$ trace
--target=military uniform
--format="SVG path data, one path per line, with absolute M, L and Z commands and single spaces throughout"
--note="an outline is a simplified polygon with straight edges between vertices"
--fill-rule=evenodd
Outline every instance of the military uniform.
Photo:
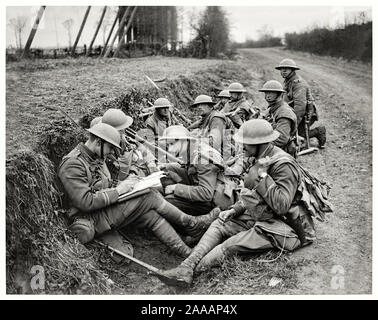
M 128 225 L 133 224 L 149 228 L 161 241 L 180 254 L 185 255 L 191 250 L 182 241 L 172 227 L 164 218 L 175 224 L 188 229 L 197 224 L 195 220 L 167 202 L 157 191 L 152 190 L 148 193 L 120 203 L 117 202 L 119 197 L 117 189 L 113 186 L 109 171 L 104 161 L 95 154 L 85 144 L 80 144 L 65 157 L 64 157 L 59 167 L 58 175 L 71 205 L 68 215 L 72 223 L 70 228 L 82 243 L 86 243 L 110 230 L 122 228 Z
M 296 149 L 296 141 L 297 123 L 297 119 L 295 114 L 292 109 L 288 104 L 281 100 L 268 106 L 268 113 L 264 118 L 271 123 L 274 129 L 280 133 L 280 135 L 277 140 L 272 143 L 290 154 L 294 156 Z
M 248 102 L 244 96 L 240 99 L 235 101 L 236 100 L 231 100 L 226 103 L 224 107 L 221 111 L 225 114 L 232 112 L 236 113 L 234 115 L 228 116 L 231 120 L 235 128 L 239 128 L 242 124 L 242 123 L 250 118 L 254 113 L 251 113 L 252 109 L 252 107 Z M 239 113 L 234 111 L 238 110 L 239 108 Z
M 172 119 L 172 118 L 169 112 L 168 117 L 161 117 L 156 111 L 146 120 L 145 124 L 146 128 L 151 129 L 155 137 L 161 136 L 164 130 L 168 127 L 175 124 Z
M 293 109 L 297 117 L 298 134 L 303 137 L 306 137 L 305 124 L 305 116 L 307 112 L 309 114 L 309 118 L 308 129 L 318 118 L 317 111 L 313 103 L 308 104 L 308 102 L 313 102 L 314 100 L 311 91 L 307 82 L 302 78 L 294 72 L 294 73 L 284 80 L 284 88 L 286 92 L 284 95 L 284 99 Z M 316 137 L 319 141 L 319 145 L 322 146 L 324 145 L 326 138 L 326 131 L 324 126 L 319 126 L 319 127 L 309 130 L 309 138 Z
M 195 215 L 201 215 L 208 212 L 216 206 L 225 209 L 234 202 L 234 195 L 233 191 L 237 185 L 223 175 L 224 166 L 223 160 L 219 152 L 204 143 L 195 144 L 190 147 L 192 147 L 193 153 L 190 154 L 188 164 L 184 166 L 180 166 L 172 164 L 166 166 L 166 170 L 172 175 L 176 177 L 170 184 L 176 184 L 174 194 L 165 196 L 167 200 L 188 214 Z
M 301 182 L 301 177 L 299 169 L 295 160 L 279 148 L 270 144 L 257 160 L 266 157 L 279 159 L 267 167 L 267 175 L 259 180 L 253 188 L 242 188 L 241 198 L 233 207 L 236 213 L 232 219 L 223 224 L 219 219 L 213 222 L 191 254 L 179 267 L 189 271 L 189 278 L 192 270 L 202 271 L 212 266 L 219 265 L 228 254 L 259 252 L 276 248 L 290 251 L 298 248 L 301 244 L 299 236 L 291 225 L 292 221 L 299 222 L 306 244 L 315 239 L 315 230 L 311 216 L 304 205 L 299 200 L 301 196 L 299 189 Z M 175 268 L 173 272 L 167 271 L 164 276 L 170 276 L 170 273 L 175 274 Z M 248 174 L 245 179 L 245 184 L 248 185 Z
M 196 135 L 199 138 L 207 138 L 210 144 L 213 148 L 217 150 L 222 150 L 224 153 L 230 146 L 225 138 L 226 123 L 226 119 L 225 115 L 221 112 L 213 110 L 207 116 L 202 118 L 196 125 L 197 132 Z

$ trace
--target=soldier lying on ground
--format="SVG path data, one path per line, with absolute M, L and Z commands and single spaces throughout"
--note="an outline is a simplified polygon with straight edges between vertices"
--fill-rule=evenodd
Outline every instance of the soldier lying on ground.
M 292 250 L 308 244 L 315 239 L 315 232 L 311 216 L 305 205 L 301 200 L 301 172 L 298 164 L 294 158 L 272 144 L 280 135 L 267 121 L 258 119 L 245 122 L 234 138 L 243 144 L 246 155 L 255 157 L 255 162 L 250 168 L 244 180 L 245 188 L 241 190 L 240 199 L 231 209 L 221 212 L 218 219 L 213 222 L 189 256 L 176 268 L 158 273 L 158 277 L 164 282 L 174 285 L 187 285 L 192 283 L 194 271 L 202 271 L 213 266 L 219 265 L 226 256 L 231 254 L 259 252 L 272 249 Z
M 102 117 L 98 117 L 92 120 L 90 127 L 101 122 L 111 125 L 119 131 L 121 136 L 121 149 L 118 158 L 116 159 L 109 157 L 106 160 L 112 176 L 112 179 L 121 181 L 126 179 L 131 174 L 139 176 L 146 176 L 154 172 L 158 171 L 156 164 L 157 163 L 156 159 L 150 150 L 140 143 L 136 144 L 132 144 L 127 141 L 124 130 L 131 126 L 133 119 L 125 114 L 122 110 L 110 108 L 106 111 Z
M 299 135 L 304 138 L 306 137 L 305 126 L 305 116 L 307 115 L 309 123 L 308 128 L 318 119 L 317 111 L 314 103 L 314 99 L 311 93 L 311 91 L 306 81 L 296 74 L 296 70 L 300 70 L 293 59 L 283 59 L 275 69 L 279 70 L 284 80 L 284 91 L 285 89 L 284 99 L 294 110 L 297 117 L 298 131 Z M 316 137 L 320 148 L 322 148 L 326 141 L 326 129 L 324 126 L 320 126 L 313 129 L 309 130 L 309 138 Z
M 71 206 L 68 215 L 71 224 L 69 228 L 77 237 L 80 242 L 84 244 L 89 242 L 96 237 L 125 253 L 132 254 L 132 247 L 122 245 L 122 239 L 116 230 L 129 225 L 133 225 L 150 229 L 156 237 L 176 253 L 183 256 L 187 256 L 191 250 L 180 238 L 169 222 L 178 225 L 191 236 L 196 236 L 214 220 L 214 215 L 204 215 L 200 217 L 196 217 L 186 214 L 165 200 L 159 192 L 152 190 L 148 193 L 123 202 L 118 203 L 119 196 L 131 191 L 135 183 L 135 178 L 127 179 L 114 186 L 104 159 L 109 155 L 113 153 L 115 148 L 120 150 L 120 133 L 113 127 L 104 123 L 99 123 L 87 130 L 90 134 L 89 138 L 85 143 L 81 143 L 63 158 L 58 171 L 58 175 Z
M 172 164 L 166 164 L 165 169 L 169 174 L 169 178 L 163 184 L 165 187 L 166 200 L 173 204 L 188 214 L 195 215 L 201 215 L 207 213 L 215 207 L 226 208 L 234 202 L 234 195 L 233 191 L 237 185 L 225 177 L 223 173 L 225 166 L 220 153 L 216 150 L 204 142 L 190 136 L 189 132 L 184 126 L 171 126 L 166 129 L 160 139 L 166 141 L 168 147 L 168 151 L 174 156 L 183 160 L 184 165 Z
M 268 103 L 268 114 L 265 115 L 265 119 L 269 121 L 273 127 L 281 135 L 272 143 L 279 147 L 291 155 L 295 157 L 297 150 L 297 118 L 292 108 L 287 103 L 283 101 L 283 93 L 285 92 L 279 82 L 271 79 L 270 81 L 266 82 L 259 91 L 265 93 L 265 99 Z

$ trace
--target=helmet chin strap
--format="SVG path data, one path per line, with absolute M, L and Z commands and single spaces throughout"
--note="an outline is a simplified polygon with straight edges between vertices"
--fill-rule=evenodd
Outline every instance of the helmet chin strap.
M 101 159 L 104 159 L 104 150 L 103 152 L 104 146 L 104 141 L 102 140 L 100 140 L 101 145 L 100 146 L 100 153 Z

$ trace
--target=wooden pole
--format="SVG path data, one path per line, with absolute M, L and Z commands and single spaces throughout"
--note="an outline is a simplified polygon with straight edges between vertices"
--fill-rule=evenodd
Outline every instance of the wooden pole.
M 37 16 L 32 29 L 29 35 L 28 39 L 21 57 L 22 58 L 29 55 L 29 50 L 31 46 L 33 40 L 38 28 L 39 23 L 42 18 L 46 6 L 41 6 L 37 14 Z
M 122 18 L 117 31 L 114 35 L 112 40 L 109 46 L 106 51 L 104 56 L 105 58 L 109 56 L 111 50 L 118 35 L 120 29 L 122 29 L 126 21 L 126 19 L 130 11 L 131 7 L 129 6 L 128 6 Z
M 104 8 L 101 15 L 99 22 L 93 37 L 89 47 L 87 51 L 86 56 L 89 56 L 90 52 L 91 53 L 94 42 L 97 36 L 97 35 L 102 23 L 106 12 L 107 6 L 104 6 Z
M 118 11 L 113 23 L 113 24 L 111 28 L 103 48 L 101 53 L 99 57 L 100 58 L 106 51 L 106 49 L 112 34 L 115 26 L 117 22 L 119 15 L 119 11 Z
M 135 12 L 136 14 L 137 7 L 135 6 L 132 12 L 126 27 L 123 32 L 121 38 L 123 38 L 125 36 L 129 29 L 134 18 Z M 114 54 L 114 57 L 117 57 L 121 48 L 122 45 L 121 40 L 118 44 Z
M 75 53 L 76 48 L 79 40 L 81 36 L 82 31 L 84 27 L 88 16 L 90 11 L 91 6 L 88 6 L 87 10 L 86 11 L 80 28 L 74 44 L 71 51 L 71 53 L 72 57 Z

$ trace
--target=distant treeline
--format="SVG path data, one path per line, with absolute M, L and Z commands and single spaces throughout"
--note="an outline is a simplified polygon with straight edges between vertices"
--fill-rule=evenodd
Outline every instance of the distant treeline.
M 250 39 L 242 43 L 237 43 L 233 44 L 234 47 L 241 48 L 254 48 L 271 47 L 282 46 L 282 41 L 281 37 L 267 36 L 263 37 L 258 40 L 254 40 Z
M 366 62 L 372 62 L 372 22 L 369 22 L 361 24 L 351 24 L 339 29 L 332 30 L 325 28 L 317 28 L 307 32 L 299 33 L 285 33 L 285 43 L 287 48 L 289 49 L 308 52 L 320 55 L 327 55 L 337 57 L 341 57 L 350 60 L 360 60 Z

